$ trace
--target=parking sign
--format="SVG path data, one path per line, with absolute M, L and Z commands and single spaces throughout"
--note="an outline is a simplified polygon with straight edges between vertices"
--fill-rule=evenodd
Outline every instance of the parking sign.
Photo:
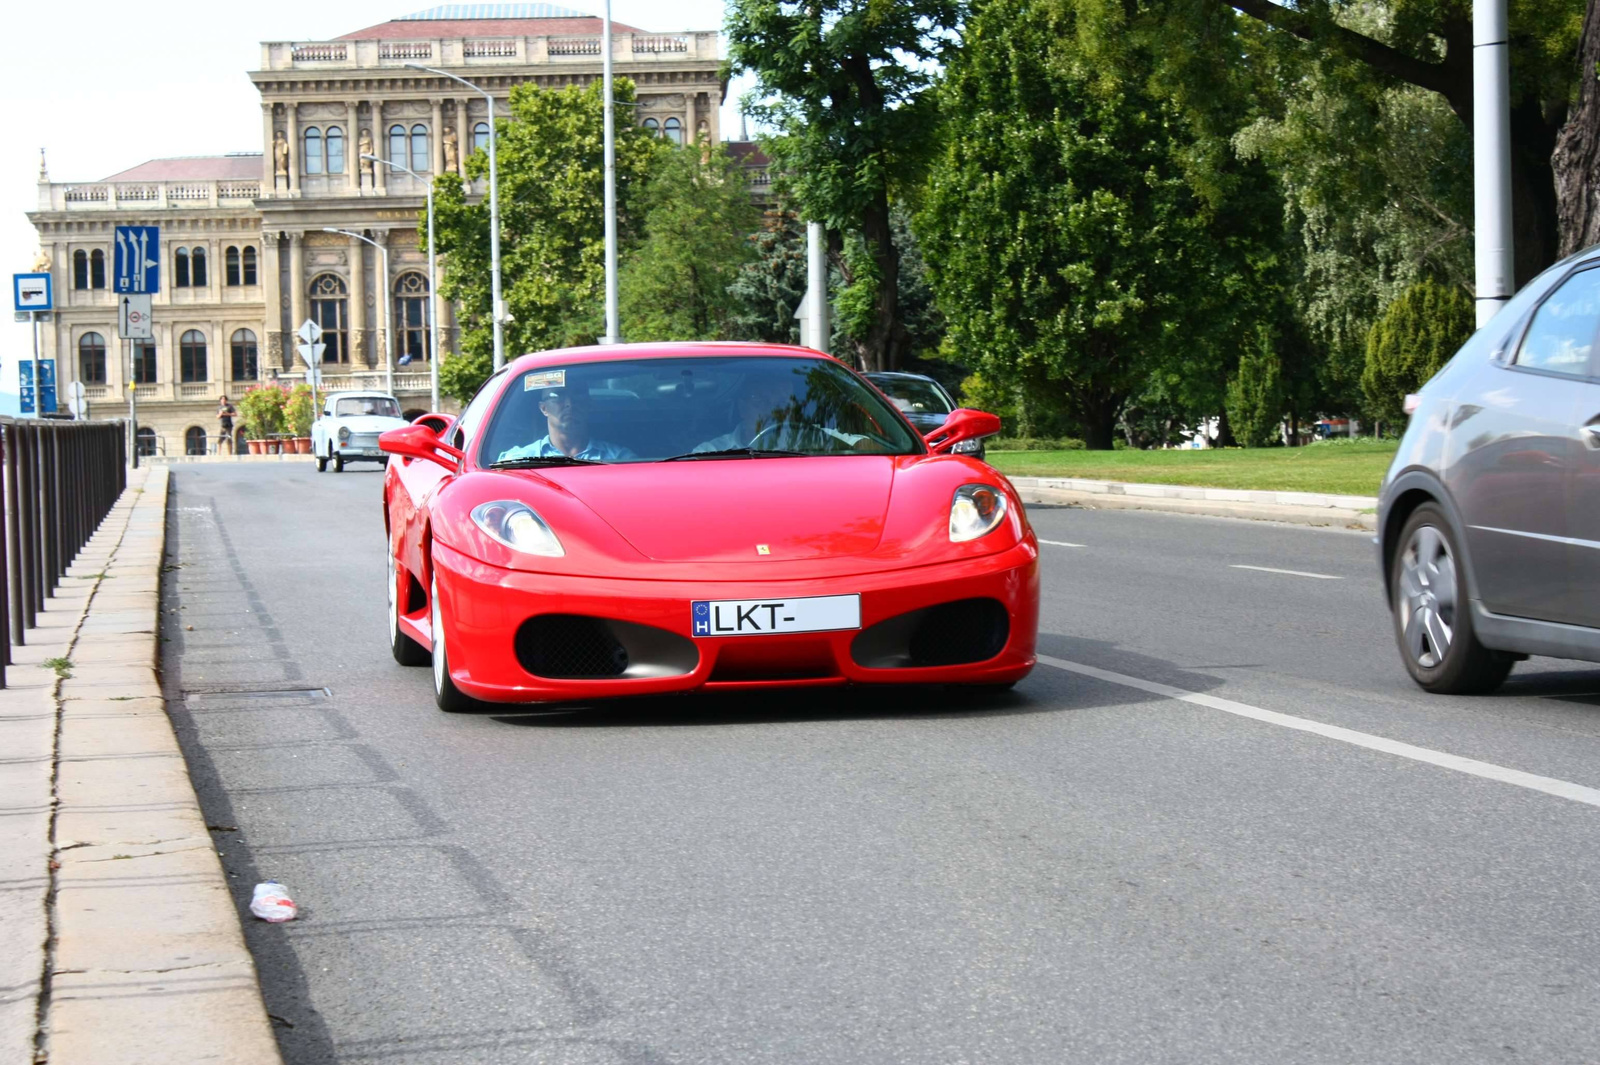
M 115 256 L 114 291 L 118 293 L 153 294 L 159 291 L 159 228 L 155 226 L 117 226 L 115 230 Z
M 15 308 L 17 312 L 47 312 L 53 310 L 53 299 L 51 275 L 47 273 L 14 274 L 14 288 Z

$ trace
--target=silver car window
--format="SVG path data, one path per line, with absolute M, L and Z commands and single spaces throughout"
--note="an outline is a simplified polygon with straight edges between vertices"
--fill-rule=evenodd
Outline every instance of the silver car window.
M 1535 314 L 1523 339 L 1516 361 L 1518 366 L 1552 372 L 1581 376 L 1590 375 L 1596 335 L 1600 328 L 1600 270 L 1590 269 L 1574 274 L 1544 301 Z

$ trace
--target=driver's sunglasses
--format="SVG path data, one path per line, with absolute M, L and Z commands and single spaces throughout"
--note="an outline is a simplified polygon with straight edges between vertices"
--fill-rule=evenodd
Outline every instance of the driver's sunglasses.
M 550 403 L 565 404 L 577 406 L 588 406 L 588 397 L 586 390 L 551 389 L 544 392 L 541 398 L 541 403 Z

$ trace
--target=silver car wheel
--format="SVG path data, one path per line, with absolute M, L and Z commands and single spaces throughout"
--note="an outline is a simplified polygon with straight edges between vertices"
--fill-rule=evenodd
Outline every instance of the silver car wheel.
M 432 654 L 431 664 L 436 694 L 444 691 L 446 678 L 446 657 L 442 618 L 437 589 L 437 580 L 435 575 L 430 583 L 431 634 Z
M 1433 525 L 1423 525 L 1416 529 L 1402 553 L 1397 605 L 1404 646 L 1415 662 L 1424 669 L 1438 668 L 1448 655 L 1454 634 L 1458 596 L 1457 568 L 1447 541 Z
M 398 641 L 399 635 L 398 619 L 397 566 L 395 559 L 391 552 L 388 558 L 387 565 L 387 574 L 388 588 L 387 592 L 389 625 L 392 645 Z

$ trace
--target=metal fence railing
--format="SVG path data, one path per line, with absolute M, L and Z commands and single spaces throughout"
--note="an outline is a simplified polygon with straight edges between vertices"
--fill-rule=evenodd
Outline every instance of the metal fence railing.
M 110 511 L 127 484 L 127 442 L 125 422 L 77 422 L 0 418 L 0 454 L 3 458 L 3 494 L 4 530 L 0 538 L 0 646 L 4 652 L 0 667 L 0 689 L 6 686 L 5 666 L 12 664 L 11 647 L 24 644 L 26 630 L 34 627 L 47 598 L 52 598 L 68 567 Z

